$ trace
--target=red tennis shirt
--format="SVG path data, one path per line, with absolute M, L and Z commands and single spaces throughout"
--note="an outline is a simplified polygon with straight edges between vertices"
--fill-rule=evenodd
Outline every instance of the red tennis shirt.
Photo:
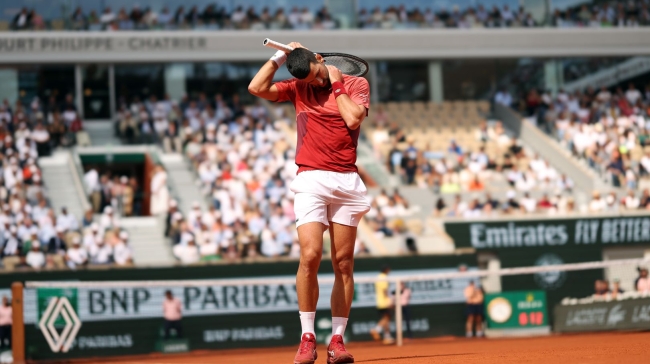
M 348 128 L 340 113 L 331 87 L 316 87 L 295 78 L 275 83 L 279 93 L 278 102 L 290 101 L 294 104 L 296 111 L 297 137 L 296 163 L 299 167 L 298 173 L 310 170 L 320 170 L 338 172 L 357 172 L 356 161 L 356 151 L 360 129 L 352 130 Z M 343 75 L 343 82 L 351 100 L 357 104 L 369 108 L 369 86 L 366 78 Z

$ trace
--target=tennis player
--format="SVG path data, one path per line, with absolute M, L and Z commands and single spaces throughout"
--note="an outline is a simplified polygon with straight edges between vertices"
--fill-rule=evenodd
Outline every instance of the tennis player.
M 294 208 L 300 245 L 300 262 L 296 280 L 296 285 L 302 330 L 301 342 L 294 360 L 294 364 L 313 364 L 317 358 L 314 325 L 319 292 L 317 274 L 321 260 L 324 230 L 329 229 L 331 240 L 331 256 L 335 278 L 331 299 L 332 323 L 332 338 L 328 348 L 327 363 L 353 363 L 355 358 L 345 349 L 343 338 L 354 293 L 353 270 L 353 253 L 358 223 L 370 207 L 365 197 L 366 189 L 357 172 L 356 161 L 356 151 L 360 126 L 369 111 L 369 84 L 364 78 L 345 75 L 336 67 L 324 64 L 323 58 L 305 48 L 298 42 L 288 44 L 295 50 L 290 52 L 278 51 L 258 72 L 249 85 L 249 92 L 256 96 L 275 102 L 291 101 L 296 108 L 297 138 L 296 163 L 299 167 L 297 176 L 289 187 L 295 194 Z M 275 73 L 285 62 L 289 71 L 295 78 L 275 83 L 272 82 Z

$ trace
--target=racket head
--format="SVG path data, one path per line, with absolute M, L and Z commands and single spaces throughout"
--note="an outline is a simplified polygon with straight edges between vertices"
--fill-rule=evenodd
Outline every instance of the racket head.
M 321 53 L 315 52 L 321 55 L 325 61 L 325 65 L 332 65 L 338 68 L 342 73 L 353 76 L 362 77 L 366 75 L 369 69 L 369 65 L 368 62 L 361 58 L 353 55 L 342 53 L 335 53 L 327 52 Z

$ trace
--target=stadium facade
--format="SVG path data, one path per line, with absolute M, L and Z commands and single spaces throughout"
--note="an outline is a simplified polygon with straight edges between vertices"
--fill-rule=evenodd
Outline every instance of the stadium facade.
M 532 67 L 536 78 L 529 81 L 532 86 L 556 91 L 566 85 L 565 68 L 576 62 L 593 62 L 609 56 L 611 63 L 621 64 L 632 57 L 641 58 L 617 73 L 642 73 L 650 69 L 650 63 L 643 57 L 650 54 L 650 29 L 642 28 L 618 29 L 538 29 L 463 30 L 453 29 L 444 30 L 284 31 L 255 32 L 251 31 L 73 32 L 0 32 L 0 99 L 20 99 L 26 104 L 36 96 L 44 100 L 52 96 L 62 100 L 67 93 L 75 95 L 77 106 L 87 120 L 113 118 L 119 98 L 146 97 L 154 95 L 160 98 L 167 94 L 174 100 L 193 92 L 240 94 L 247 98 L 246 86 L 259 66 L 269 55 L 269 50 L 260 45 L 265 37 L 285 42 L 298 40 L 315 50 L 336 51 L 358 55 L 372 62 L 370 77 L 374 101 L 438 101 L 453 99 L 474 99 L 488 96 L 498 88 L 501 79 L 519 67 Z M 279 79 L 290 77 L 284 69 L 276 75 Z

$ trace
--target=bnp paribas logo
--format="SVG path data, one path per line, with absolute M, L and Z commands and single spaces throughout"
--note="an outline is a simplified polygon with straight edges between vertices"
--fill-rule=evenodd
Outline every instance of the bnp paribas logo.
M 81 322 L 76 312 L 77 302 L 77 294 L 76 289 L 58 289 L 44 288 L 37 291 L 38 300 L 39 322 L 39 327 L 47 342 L 53 352 L 68 352 L 72 345 L 81 327 Z

